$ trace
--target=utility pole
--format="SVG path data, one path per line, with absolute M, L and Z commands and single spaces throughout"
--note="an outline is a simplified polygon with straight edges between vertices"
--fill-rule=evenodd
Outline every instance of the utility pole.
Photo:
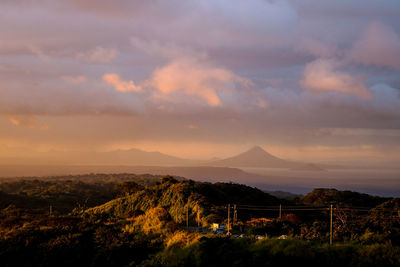
M 237 208 L 235 203 L 234 206 L 234 213 L 233 224 L 236 224 L 237 222 Z
M 330 208 L 330 245 L 332 245 L 332 234 L 333 230 L 332 232 L 333 228 L 333 206 L 331 203 Z
M 230 231 L 230 204 L 228 204 L 228 218 L 227 233 L 231 232 Z
M 281 220 L 282 214 L 282 206 L 280 203 L 279 212 L 279 217 Z
M 188 210 L 189 208 L 187 204 L 186 209 L 186 227 L 188 231 L 189 221 L 189 214 Z

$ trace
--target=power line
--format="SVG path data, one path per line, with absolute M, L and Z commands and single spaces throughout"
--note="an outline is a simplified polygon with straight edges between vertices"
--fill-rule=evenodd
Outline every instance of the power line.
M 230 204 L 228 204 L 228 222 L 227 229 L 227 233 L 230 233 Z
M 340 208 L 345 209 L 358 209 L 362 210 L 375 211 L 388 210 L 392 211 L 394 209 L 392 208 L 375 207 L 357 206 L 340 206 Z M 285 206 L 285 208 L 323 208 L 330 209 L 330 206 L 328 205 L 322 205 L 318 206 L 312 205 L 303 205 L 299 206 Z M 276 209 L 280 206 L 269 206 L 253 205 L 249 205 L 237 204 L 237 207 L 240 208 L 274 208 Z

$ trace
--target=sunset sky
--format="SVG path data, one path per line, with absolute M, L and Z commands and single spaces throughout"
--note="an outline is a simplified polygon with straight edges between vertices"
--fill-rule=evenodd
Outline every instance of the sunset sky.
M 347 160 L 400 162 L 400 0 L 338 0 L 332 1 L 310 0 L 277 1 L 271 0 L 203 0 L 199 1 L 155 0 L 142 1 L 124 0 L 1 0 L 0 8 L 0 157 L 16 157 L 49 151 L 102 151 L 135 148 L 191 158 L 226 157 L 257 145 L 282 158 L 321 161 Z

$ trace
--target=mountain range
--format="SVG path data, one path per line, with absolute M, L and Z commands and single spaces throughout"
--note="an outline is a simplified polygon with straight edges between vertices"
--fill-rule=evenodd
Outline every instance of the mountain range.
M 137 149 L 121 150 L 117 150 L 106 152 L 68 152 L 52 151 L 44 153 L 38 153 L 33 156 L 18 159 L 6 158 L 0 158 L 0 164 L 4 165 L 9 164 L 24 164 L 35 165 L 39 164 L 72 165 L 84 165 L 123 166 L 190 166 L 194 167 L 203 166 L 221 167 L 252 168 L 279 168 L 295 170 L 320 171 L 324 169 L 314 164 L 290 161 L 279 158 L 270 154 L 259 146 L 255 146 L 249 150 L 237 155 L 223 159 L 213 159 L 205 161 L 185 159 L 158 152 L 149 152 Z

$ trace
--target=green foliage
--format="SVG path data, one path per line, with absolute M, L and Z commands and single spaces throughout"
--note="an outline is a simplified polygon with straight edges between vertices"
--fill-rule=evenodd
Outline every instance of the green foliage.
M 40 180 L 35 177 L 24 177 L 24 179 L 3 179 L 0 183 L 0 209 L 12 204 L 17 207 L 22 209 L 27 213 L 49 213 L 51 205 L 53 215 L 60 214 L 66 214 L 75 209 L 77 211 L 102 204 L 113 199 L 118 195 L 131 194 L 141 190 L 146 187 L 156 184 L 156 182 L 161 180 L 162 176 L 127 174 L 89 174 L 85 175 L 63 176 L 41 178 Z
M 400 266 L 400 240 L 399 199 L 385 199 L 347 191 L 318 189 L 298 200 L 298 205 L 323 205 L 335 202 L 333 226 L 334 246 L 328 246 L 329 234 L 329 214 L 326 209 L 313 212 L 292 214 L 284 210 L 282 218 L 276 219 L 276 212 L 239 210 L 239 220 L 233 228 L 234 237 L 219 236 L 211 233 L 197 232 L 195 226 L 186 231 L 186 215 L 190 226 L 197 225 L 197 218 L 203 226 L 213 222 L 224 222 L 227 212 L 225 203 L 261 206 L 279 205 L 282 201 L 255 188 L 231 183 L 203 183 L 166 176 L 104 175 L 94 174 L 60 179 L 7 181 L 0 184 L 0 261 L 2 266 L 205 266 L 291 266 L 295 265 L 322 266 Z M 370 206 L 360 212 L 345 208 L 353 205 Z M 49 204 L 54 208 L 53 215 L 49 215 Z M 237 236 L 243 231 L 248 234 L 243 238 Z M 282 235 L 288 236 L 286 240 L 275 239 Z M 257 240 L 254 235 L 264 235 L 263 239 Z M 100 178 L 96 183 L 92 177 Z
M 197 242 L 189 246 L 183 247 L 175 247 L 164 250 L 152 258 L 142 263 L 142 266 L 400 266 L 400 249 L 389 244 L 377 244 L 365 246 L 354 244 L 340 244 L 331 246 L 291 239 L 287 240 L 269 239 L 265 239 L 258 241 L 249 238 L 235 239 L 224 237 L 204 237 Z
M 156 207 L 147 211 L 146 213 L 142 215 L 137 217 L 134 221 L 134 223 L 130 225 L 126 225 L 125 230 L 132 233 L 138 230 L 143 232 L 147 234 L 153 233 L 154 234 L 166 235 L 168 233 L 172 232 L 176 228 L 174 224 L 170 219 L 168 214 L 166 210 L 160 207 Z
M 355 206 L 370 207 L 374 207 L 388 200 L 388 198 L 384 198 L 356 192 L 348 191 L 340 191 L 335 189 L 331 189 L 319 188 L 320 189 L 315 189 L 311 192 L 300 198 L 300 200 L 303 204 L 316 206 L 321 205 L 326 205 L 333 204 L 341 206 Z
M 144 235 L 140 232 L 134 233 L 127 233 L 123 231 L 118 227 L 93 224 L 79 218 L 73 217 L 60 217 L 56 218 L 43 218 L 39 220 L 33 220 L 26 223 L 21 227 L 11 229 L 5 232 L 0 232 L 0 261 L 3 266 L 118 266 L 125 266 L 132 262 L 141 262 L 152 254 L 158 251 L 162 248 L 162 240 L 158 240 L 151 236 Z
M 226 204 L 227 199 L 236 203 L 253 204 L 257 203 L 265 205 L 271 205 L 279 203 L 278 199 L 260 190 L 243 185 L 228 183 L 216 183 L 216 184 L 196 182 L 189 180 L 178 181 L 170 177 L 165 177 L 162 183 L 146 188 L 133 194 L 116 199 L 97 207 L 87 210 L 87 214 L 91 215 L 96 214 L 105 214 L 106 217 L 115 217 L 124 218 L 129 217 L 132 212 L 137 211 L 146 212 L 151 209 L 157 207 L 161 207 L 165 209 L 174 222 L 181 224 L 186 221 L 186 214 L 188 211 L 189 219 L 192 225 L 199 218 L 201 224 L 208 224 L 217 220 L 221 221 L 225 216 L 225 209 L 219 205 Z
M 144 189 L 144 186 L 140 185 L 137 183 L 133 181 L 125 181 L 123 182 L 117 186 L 118 191 L 122 192 L 124 194 L 132 194 L 136 192 Z

